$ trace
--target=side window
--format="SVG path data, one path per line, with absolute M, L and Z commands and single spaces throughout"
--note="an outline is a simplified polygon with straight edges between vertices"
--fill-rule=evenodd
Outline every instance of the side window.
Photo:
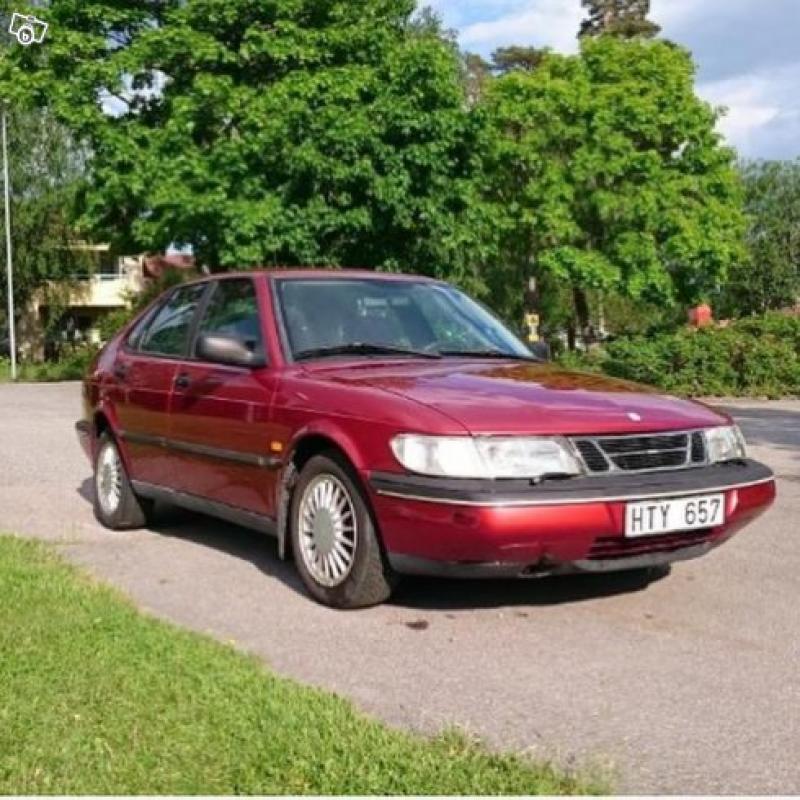
M 126 344 L 131 350 L 137 350 L 144 334 L 158 312 L 161 304 L 157 304 L 154 308 L 150 309 L 146 314 L 144 314 L 131 330 L 127 337 Z
M 198 330 L 198 335 L 209 334 L 232 336 L 244 342 L 251 351 L 262 356 L 264 352 L 263 338 L 255 285 L 251 279 L 245 279 L 220 280 L 214 288 Z
M 140 339 L 139 350 L 145 353 L 173 356 L 183 356 L 186 352 L 192 321 L 199 302 L 208 284 L 196 284 L 176 291 L 159 311 L 150 326 Z

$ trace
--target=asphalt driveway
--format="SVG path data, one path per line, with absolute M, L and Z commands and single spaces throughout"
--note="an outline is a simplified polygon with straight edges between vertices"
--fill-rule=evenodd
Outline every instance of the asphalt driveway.
M 307 599 L 291 567 L 278 561 L 273 541 L 254 533 L 189 514 L 170 512 L 157 530 L 110 535 L 94 522 L 90 502 L 90 470 L 72 432 L 81 403 L 77 384 L 0 386 L 0 528 L 57 542 L 68 556 L 121 588 L 151 613 L 235 643 L 263 657 L 276 671 L 351 697 L 359 707 L 393 724 L 431 731 L 453 724 L 482 736 L 495 747 L 523 749 L 568 763 L 612 766 L 620 790 L 641 793 L 800 793 L 800 501 L 800 402 L 740 402 L 729 406 L 748 433 L 752 455 L 770 464 L 780 476 L 778 505 L 756 525 L 705 559 L 675 566 L 669 575 L 647 586 L 627 576 L 579 577 L 515 583 L 408 580 L 390 605 L 348 614 L 323 608 Z

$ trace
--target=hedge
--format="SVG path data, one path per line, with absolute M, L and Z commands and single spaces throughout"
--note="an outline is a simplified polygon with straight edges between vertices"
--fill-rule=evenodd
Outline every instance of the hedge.
M 18 381 L 23 382 L 48 382 L 73 381 L 82 379 L 97 351 L 96 347 L 84 346 L 70 349 L 57 361 L 49 361 L 38 363 L 21 362 L 18 366 Z M 10 381 L 10 359 L 2 357 L 0 361 L 0 382 Z
M 699 330 L 686 328 L 670 333 L 619 339 L 609 342 L 601 352 L 577 359 L 567 356 L 563 364 L 602 371 L 610 375 L 662 388 L 671 393 L 693 396 L 743 396 L 775 398 L 800 395 L 800 318 L 773 313 L 764 316 L 742 319 L 724 327 L 716 326 Z

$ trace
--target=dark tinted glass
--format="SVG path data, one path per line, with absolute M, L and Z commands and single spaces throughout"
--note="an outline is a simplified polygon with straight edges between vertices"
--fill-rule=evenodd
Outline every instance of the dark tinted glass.
M 140 341 L 139 348 L 141 352 L 171 356 L 182 356 L 186 354 L 192 321 L 199 302 L 208 284 L 197 284 L 177 290 L 160 310 Z
M 251 279 L 234 279 L 219 281 L 215 286 L 199 328 L 199 334 L 215 334 L 235 337 L 246 344 L 252 352 L 263 355 L 264 348 L 255 285 Z

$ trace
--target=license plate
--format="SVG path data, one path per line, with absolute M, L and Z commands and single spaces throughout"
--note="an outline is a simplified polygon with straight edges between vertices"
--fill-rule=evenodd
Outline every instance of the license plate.
M 724 523 L 724 494 L 690 497 L 665 500 L 629 503 L 626 510 L 625 533 L 626 537 L 636 537 L 695 530 L 719 526 Z

